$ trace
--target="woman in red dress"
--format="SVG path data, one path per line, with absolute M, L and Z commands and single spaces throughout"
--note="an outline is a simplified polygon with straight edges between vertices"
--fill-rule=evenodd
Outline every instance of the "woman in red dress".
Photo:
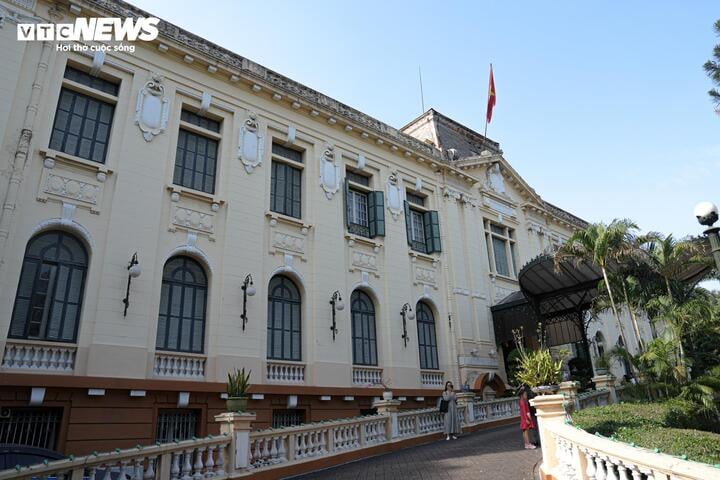
M 531 414 L 527 391 L 524 387 L 520 394 L 520 424 L 523 436 L 524 444 L 524 449 L 534 449 L 537 447 L 531 443 L 529 439 L 529 430 L 536 428 Z

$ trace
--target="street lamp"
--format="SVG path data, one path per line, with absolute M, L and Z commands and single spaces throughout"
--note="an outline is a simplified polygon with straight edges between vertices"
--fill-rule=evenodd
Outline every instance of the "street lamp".
M 700 224 L 708 227 L 703 233 L 709 238 L 712 254 L 715 261 L 716 267 L 720 272 L 720 227 L 713 226 L 718 220 L 718 207 L 713 203 L 705 201 L 697 204 L 694 209 L 694 214 Z
M 335 341 L 336 335 L 338 331 L 336 323 L 336 310 L 341 312 L 344 308 L 344 304 L 340 293 L 336 290 L 332 295 L 329 302 L 332 307 L 332 325 L 330 328 L 333 334 L 333 341 Z
M 403 326 L 403 333 L 401 338 L 403 339 L 405 348 L 407 347 L 407 343 L 409 339 L 409 336 L 407 332 L 406 322 L 406 318 L 412 320 L 416 317 L 409 303 L 405 303 L 402 307 L 400 313 L 402 318 Z
M 242 328 L 244 332 L 247 321 L 248 321 L 246 303 L 247 305 L 247 296 L 255 296 L 256 290 L 254 286 L 251 274 L 248 274 L 245 278 L 241 288 L 243 291 L 243 313 L 241 314 L 242 324 Z
M 140 276 L 141 272 L 141 268 L 137 256 L 137 252 L 135 252 L 130 261 L 127 267 L 128 273 L 128 277 L 126 291 L 126 296 L 123 300 L 124 306 L 124 316 L 128 315 L 127 314 L 127 310 L 130 304 L 129 297 L 129 291 L 132 278 L 136 278 Z

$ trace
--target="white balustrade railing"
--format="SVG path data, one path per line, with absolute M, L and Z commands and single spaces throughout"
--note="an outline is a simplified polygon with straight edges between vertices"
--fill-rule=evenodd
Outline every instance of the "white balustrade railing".
M 353 385 L 380 385 L 382 381 L 382 375 L 383 371 L 381 368 L 363 367 L 353 367 L 352 378 Z
M 551 471 L 544 471 L 559 480 L 569 479 L 576 480 L 663 480 L 667 479 L 680 480 L 707 480 L 720 478 L 718 469 L 708 465 L 681 459 L 670 455 L 660 454 L 644 448 L 639 448 L 587 433 L 570 425 L 558 423 L 550 423 L 545 427 L 551 434 L 555 442 L 555 456 Z
M 103 480 L 120 479 L 143 480 L 196 480 L 216 478 L 221 479 L 228 477 L 228 469 L 232 466 L 226 465 L 231 441 L 230 436 L 219 436 L 195 440 L 190 440 L 167 444 L 162 444 L 117 451 L 110 453 L 101 453 L 49 462 L 19 469 L 13 469 L 0 472 L 0 480 L 14 479 L 65 480 Z
M 578 394 L 577 397 L 579 403 L 580 409 L 596 406 L 605 406 L 611 404 L 611 395 L 609 390 L 594 390 L 592 391 L 586 392 Z
M 305 383 L 305 365 L 300 363 L 273 361 L 267 361 L 266 376 L 268 382 L 291 383 Z
M 167 377 L 203 379 L 205 376 L 205 371 L 206 357 L 190 356 L 174 354 L 156 353 L 154 361 L 153 374 L 156 376 Z
M 473 403 L 474 422 L 488 422 L 506 418 L 510 418 L 519 416 L 519 397 L 510 397 L 502 399 L 490 401 L 483 401 L 476 399 Z
M 307 460 L 342 452 L 363 448 L 387 442 L 389 416 L 384 415 L 369 416 L 308 424 L 290 427 L 252 432 L 250 436 L 248 466 L 253 469 L 265 468 L 289 462 Z
M 421 379 L 421 383 L 423 387 L 437 387 L 442 388 L 444 379 L 444 372 L 440 371 L 432 370 L 421 370 L 420 375 Z
M 8 341 L 5 347 L 1 367 L 7 369 L 34 370 L 48 372 L 72 372 L 74 368 L 76 353 L 76 346 L 51 345 L 46 343 L 25 343 Z

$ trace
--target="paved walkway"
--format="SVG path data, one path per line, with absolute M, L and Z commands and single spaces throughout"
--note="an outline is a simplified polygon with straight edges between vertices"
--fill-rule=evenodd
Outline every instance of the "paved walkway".
M 294 478 L 306 480 L 431 480 L 474 480 L 486 478 L 496 480 L 533 480 L 537 478 L 533 473 L 541 458 L 540 449 L 526 451 L 523 447 L 521 432 L 516 424 L 477 432 L 465 435 L 454 441 L 441 441 L 426 445 L 411 448 Z

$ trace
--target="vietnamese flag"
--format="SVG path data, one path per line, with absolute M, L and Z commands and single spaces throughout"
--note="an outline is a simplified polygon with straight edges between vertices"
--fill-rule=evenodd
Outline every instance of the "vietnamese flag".
M 490 66 L 489 88 L 488 93 L 488 98 L 486 118 L 486 122 L 490 123 L 492 116 L 493 109 L 496 103 L 496 92 L 495 88 L 493 75 L 492 64 Z

